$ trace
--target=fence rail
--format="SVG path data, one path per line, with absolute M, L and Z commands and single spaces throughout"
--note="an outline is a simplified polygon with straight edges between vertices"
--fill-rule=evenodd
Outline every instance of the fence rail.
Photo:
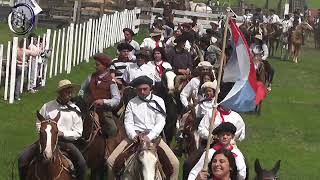
M 68 27 L 56 30 L 47 29 L 45 34 L 38 36 L 37 40 L 37 48 L 41 48 L 45 51 L 51 51 L 51 56 L 47 58 L 43 58 L 42 56 L 38 56 L 35 58 L 26 59 L 26 38 L 18 40 L 18 37 L 14 37 L 12 42 L 9 40 L 7 47 L 0 43 L 0 84 L 4 90 L 3 96 L 5 101 L 9 100 L 10 105 L 15 99 L 15 90 L 18 86 L 20 92 L 23 92 L 24 89 L 29 90 L 33 86 L 37 84 L 37 80 L 41 80 L 40 85 L 45 87 L 47 79 L 62 73 L 66 72 L 67 74 L 71 73 L 73 67 L 83 62 L 89 62 L 89 58 L 98 52 L 102 53 L 104 48 L 107 48 L 112 46 L 123 39 L 122 29 L 126 27 L 131 28 L 136 34 L 139 30 L 140 21 L 139 16 L 141 11 L 137 8 L 131 10 L 126 10 L 107 15 L 105 14 L 101 17 L 97 19 L 89 19 L 88 21 L 78 24 L 71 23 Z M 21 66 L 17 65 L 18 45 L 19 41 L 23 41 L 23 62 Z M 5 81 L 3 85 L 2 85 L 1 81 L 4 77 Z M 40 44 L 40 38 L 42 38 L 42 44 Z M 33 44 L 33 38 L 30 43 Z M 27 83 L 27 87 L 23 85 Z

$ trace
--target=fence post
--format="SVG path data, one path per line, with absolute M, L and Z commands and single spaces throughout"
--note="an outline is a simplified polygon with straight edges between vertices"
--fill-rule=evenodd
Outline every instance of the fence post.
M 86 29 L 87 25 L 86 27 L 86 22 L 83 23 L 82 32 L 82 40 L 81 49 L 80 54 L 81 52 L 80 58 L 80 62 L 83 62 L 84 58 L 84 53 L 85 55 L 84 50 L 84 45 L 86 41 L 85 37 L 86 37 L 85 31 L 86 33 Z
M 72 23 L 70 24 L 69 43 L 68 58 L 67 70 L 67 74 L 70 74 L 71 70 L 72 63 L 72 59 L 73 45 L 74 29 L 74 23 Z
M 7 56 L 6 68 L 5 73 L 6 71 L 5 82 L 4 98 L 4 100 L 8 100 L 8 94 L 9 78 L 9 69 L 10 65 L 11 53 L 11 41 L 8 41 Z
M 112 32 L 110 32 L 111 30 L 112 23 L 111 23 L 113 15 L 108 15 L 108 19 L 107 24 L 108 27 L 107 28 L 106 38 L 107 38 L 106 44 L 106 48 L 110 47 L 111 42 Z
M 58 32 L 58 39 L 56 52 L 55 61 L 55 69 L 54 76 L 57 76 L 58 64 L 58 60 L 60 59 L 58 59 L 60 48 L 60 43 L 61 33 L 61 29 L 59 29 Z M 60 61 L 62 61 L 61 58 Z
M 10 86 L 9 103 L 10 104 L 12 104 L 14 102 L 14 98 L 16 77 L 16 68 L 17 54 L 18 38 L 19 37 L 14 37 L 13 39 L 12 52 L 11 69 Z
M 75 66 L 76 64 L 77 50 L 76 45 L 77 47 L 78 39 L 78 24 L 75 24 L 75 31 L 74 40 L 74 44 L 73 51 L 74 49 L 73 54 L 73 59 L 72 66 Z
M 24 78 L 25 70 L 26 54 L 26 38 L 24 38 L 23 46 L 23 50 L 22 69 L 20 83 L 20 90 L 19 90 L 21 94 L 23 92 Z
M 80 56 L 81 44 L 83 43 L 81 34 L 82 30 L 82 24 L 79 24 L 78 34 L 77 39 L 79 40 L 78 44 L 77 53 L 76 61 L 77 60 L 76 62 L 77 66 L 80 62 Z
M 87 49 L 87 52 L 86 61 L 89 62 L 89 57 L 91 56 L 92 46 L 92 32 L 94 24 L 93 20 L 91 19 L 89 19 L 89 25 L 87 25 L 88 27 L 88 34 L 87 32 L 88 38 L 88 43 L 85 45 L 89 48 L 85 48 Z
M 31 73 L 32 69 L 32 65 L 33 61 L 35 61 L 31 55 L 29 58 L 28 66 L 29 64 L 28 69 L 28 85 L 27 89 L 30 90 L 31 90 L 32 86 L 31 83 L 32 75 Z M 30 44 L 33 45 L 34 43 L 33 44 L 34 38 L 32 37 L 31 36 L 31 40 Z
M 35 61 L 34 66 L 35 64 L 34 69 L 30 69 L 32 70 L 30 71 L 34 70 L 33 71 L 34 73 L 32 79 L 33 77 L 33 81 L 32 83 L 33 87 L 36 87 L 37 83 L 38 69 L 39 55 L 37 56 L 36 57 Z M 38 36 L 37 43 L 37 48 L 40 49 L 40 36 Z
M 94 48 L 94 39 L 95 35 L 94 37 L 95 31 L 95 25 L 96 23 L 95 22 L 97 21 L 93 20 L 92 25 L 91 31 L 90 34 L 91 32 L 90 39 L 90 45 L 91 43 L 90 48 L 90 52 L 89 56 L 90 58 L 93 54 Z
M 44 63 L 43 61 L 44 74 L 43 76 L 41 85 L 44 86 L 45 86 L 47 77 L 47 73 L 48 65 L 49 57 Z M 51 37 L 51 29 L 47 29 L 46 38 L 45 50 L 49 50 Z
M 42 85 L 42 81 L 44 73 L 43 72 L 44 67 L 43 60 L 43 59 L 40 55 L 39 59 L 41 60 L 40 63 L 40 67 L 37 67 L 40 69 L 40 73 L 39 74 L 41 75 L 39 75 L 41 82 L 41 87 Z M 47 42 L 46 39 L 46 34 L 43 34 L 43 38 L 41 46 L 41 49 L 44 50 L 45 48 L 45 43 Z
M 70 40 L 69 41 L 70 37 L 70 26 L 68 26 L 67 33 L 66 44 L 65 51 L 66 49 L 65 54 L 64 63 L 65 67 L 64 65 L 64 71 L 67 71 L 68 63 L 68 56 L 69 52 Z
M 63 57 L 64 53 L 65 45 L 65 28 L 63 28 L 62 31 L 62 41 L 61 45 L 62 45 L 60 57 L 60 70 L 59 68 L 60 71 L 60 75 L 62 73 L 64 61 Z
M 50 67 L 49 74 L 49 78 L 52 78 L 53 68 L 54 56 L 55 58 L 54 54 L 55 52 L 55 48 L 56 36 L 56 30 L 54 30 L 53 38 L 53 42 L 51 56 Z

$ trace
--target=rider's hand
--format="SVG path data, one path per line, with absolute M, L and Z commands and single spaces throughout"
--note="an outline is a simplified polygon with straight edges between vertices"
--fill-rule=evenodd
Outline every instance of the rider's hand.
M 65 134 L 61 131 L 58 131 L 58 135 L 59 137 L 63 137 L 64 135 Z
M 102 106 L 104 103 L 103 99 L 97 99 L 99 100 L 95 100 L 94 103 L 95 106 Z
M 133 139 L 134 144 L 135 143 L 138 142 L 139 138 L 139 136 L 137 134 Z
M 198 175 L 197 174 L 196 180 L 207 180 L 209 175 L 209 173 L 207 171 L 203 170 L 201 170 Z
M 143 135 L 145 136 L 142 136 L 142 139 L 146 142 L 150 142 L 151 141 L 147 135 Z
M 191 72 L 189 68 L 188 67 L 185 71 L 186 75 L 189 75 Z

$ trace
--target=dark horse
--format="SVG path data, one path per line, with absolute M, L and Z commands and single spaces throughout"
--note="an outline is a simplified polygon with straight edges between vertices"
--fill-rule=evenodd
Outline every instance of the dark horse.
M 267 179 L 272 180 L 276 180 L 280 177 L 278 177 L 278 172 L 280 168 L 280 162 L 281 162 L 279 159 L 271 170 L 266 170 L 262 168 L 258 159 L 256 159 L 255 164 L 255 169 L 256 175 L 255 180 L 263 180 Z
M 105 170 L 105 153 L 111 154 L 112 152 L 117 146 L 121 141 L 121 140 L 125 138 L 125 132 L 123 124 L 119 119 L 113 118 L 115 120 L 117 127 L 117 133 L 115 137 L 111 137 L 107 139 L 102 135 L 101 128 L 101 122 L 99 119 L 99 115 L 95 112 L 95 108 L 91 108 L 81 97 L 77 97 L 73 99 L 76 104 L 81 110 L 83 121 L 84 119 L 83 126 L 83 131 L 82 138 L 77 141 L 76 145 L 81 151 L 83 155 L 86 160 L 88 166 L 91 170 L 91 180 L 104 180 Z

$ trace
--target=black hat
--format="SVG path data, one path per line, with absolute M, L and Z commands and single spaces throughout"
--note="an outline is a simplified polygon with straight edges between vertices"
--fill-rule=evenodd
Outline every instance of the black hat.
M 128 32 L 133 36 L 135 35 L 132 29 L 128 28 L 124 28 L 123 31 L 123 33 L 127 31 Z
M 231 123 L 229 122 L 226 122 L 222 123 L 217 127 L 213 130 L 212 134 L 215 135 L 217 135 L 223 132 L 229 132 L 233 134 L 235 134 L 236 130 L 237 130 L 235 126 Z
M 144 57 L 146 61 L 147 60 L 149 59 L 149 53 L 147 51 L 143 50 L 140 50 L 136 51 L 134 55 L 137 57 Z
M 130 44 L 126 43 L 120 43 L 120 45 L 119 43 L 117 47 L 118 51 L 120 51 L 126 49 L 130 51 L 132 51 L 134 49 Z
M 174 41 L 174 43 L 178 43 L 185 42 L 188 40 L 187 34 L 184 34 L 183 32 L 183 34 L 177 37 Z
M 145 84 L 149 85 L 151 88 L 153 84 L 153 80 L 147 76 L 145 74 L 144 76 L 140 76 L 131 81 L 130 85 L 133 87 L 136 87 L 140 85 Z

